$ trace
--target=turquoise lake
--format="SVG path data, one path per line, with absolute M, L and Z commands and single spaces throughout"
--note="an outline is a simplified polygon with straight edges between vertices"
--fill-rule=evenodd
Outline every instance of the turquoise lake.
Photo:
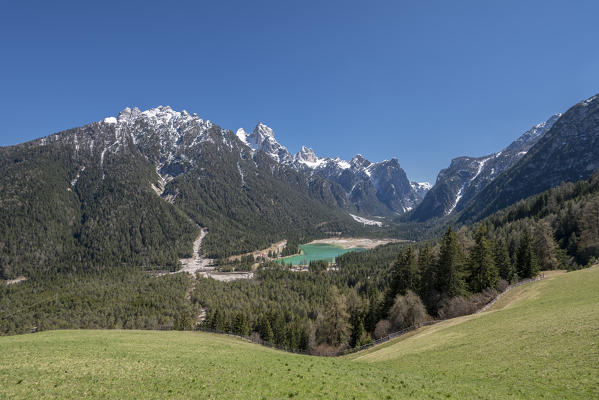
M 310 261 L 325 260 L 330 262 L 334 262 L 336 257 L 342 254 L 355 251 L 363 251 L 363 248 L 354 248 L 346 249 L 340 246 L 329 244 L 305 244 L 299 246 L 302 254 L 288 257 L 281 259 L 280 261 L 288 265 L 290 264 L 295 265 L 309 265 Z

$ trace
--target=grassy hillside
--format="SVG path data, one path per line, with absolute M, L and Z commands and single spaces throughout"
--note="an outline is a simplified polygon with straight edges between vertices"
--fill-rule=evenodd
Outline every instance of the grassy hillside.
M 599 397 L 599 266 L 581 271 L 553 275 L 544 280 L 515 289 L 503 298 L 487 313 L 464 317 L 421 329 L 412 334 L 366 352 L 335 359 L 293 355 L 276 351 L 228 337 L 194 332 L 108 331 L 56 331 L 0 338 L 0 398 L 124 398 L 241 398 L 245 399 L 280 398 L 443 398 L 586 399 Z

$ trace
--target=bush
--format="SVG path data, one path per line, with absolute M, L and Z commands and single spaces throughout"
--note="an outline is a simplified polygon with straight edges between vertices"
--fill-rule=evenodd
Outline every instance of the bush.
M 339 354 L 340 351 L 343 350 L 344 346 L 332 346 L 326 343 L 322 343 L 316 347 L 312 349 L 311 349 L 310 353 L 313 355 L 326 356 L 330 356 L 334 355 Z
M 422 302 L 418 295 L 408 289 L 405 296 L 398 295 L 395 300 L 394 304 L 389 311 L 389 320 L 391 324 L 391 328 L 395 331 L 407 328 L 413 326 L 418 326 L 423 322 L 430 319 Z
M 391 323 L 387 320 L 380 320 L 376 325 L 375 327 L 374 334 L 375 339 L 379 339 L 386 336 L 390 333 L 391 329 Z
M 506 290 L 510 283 L 503 279 L 500 279 L 497 284 L 497 290 L 500 292 L 502 292 Z
M 443 301 L 441 306 L 438 312 L 440 318 L 445 319 L 452 318 L 464 315 L 470 314 L 476 311 L 476 307 L 471 303 L 463 296 L 456 296 Z
M 439 311 L 439 317 L 442 319 L 446 319 L 475 313 L 478 310 L 483 307 L 495 298 L 499 294 L 495 289 L 487 288 L 482 291 L 482 292 L 474 294 L 468 297 L 461 296 L 457 296 L 444 301 L 443 301 Z

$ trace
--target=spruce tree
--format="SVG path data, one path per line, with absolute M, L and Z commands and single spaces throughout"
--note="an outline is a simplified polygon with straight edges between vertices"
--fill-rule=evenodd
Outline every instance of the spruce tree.
M 361 345 L 360 340 L 363 336 L 365 332 L 364 324 L 362 318 L 358 318 L 356 323 L 354 324 L 353 325 L 352 332 L 350 340 L 350 347 L 356 347 Z
M 274 336 L 269 319 L 265 316 L 263 315 L 260 320 L 259 324 L 258 325 L 258 329 L 261 339 L 267 342 L 272 343 L 274 339 Z
M 240 312 L 241 313 L 237 313 L 234 319 L 233 324 L 233 332 L 239 335 L 243 336 L 247 336 L 249 333 L 250 328 L 249 327 L 246 316 L 244 313 Z
M 473 292 L 480 292 L 484 289 L 489 287 L 494 288 L 498 280 L 498 273 L 497 268 L 494 262 L 493 256 L 490 245 L 487 239 L 487 232 L 485 226 L 481 224 L 477 229 L 475 236 L 475 244 L 470 253 L 469 258 L 469 264 L 471 272 L 470 281 L 470 286 Z
M 421 281 L 419 293 L 422 299 L 429 309 L 430 312 L 436 300 L 436 285 L 437 265 L 430 244 L 427 242 L 423 248 L 419 251 L 418 263 L 421 274 Z
M 533 239 L 528 229 L 526 229 L 521 239 L 517 254 L 517 258 L 518 262 L 517 267 L 518 274 L 520 278 L 531 278 L 537 275 L 539 271 L 539 267 L 536 255 L 534 249 Z
M 393 304 L 395 298 L 398 294 L 405 295 L 408 289 L 417 292 L 420 286 L 420 272 L 419 267 L 414 250 L 410 245 L 406 250 L 400 253 L 393 265 L 391 283 L 386 298 L 386 310 L 388 310 Z
M 514 276 L 515 271 L 509 255 L 507 247 L 502 239 L 496 241 L 494 248 L 494 256 L 495 264 L 498 270 L 500 277 L 508 282 L 511 282 Z
M 436 282 L 437 289 L 449 297 L 454 297 L 465 293 L 465 283 L 463 277 L 463 257 L 456 234 L 450 226 L 442 239 L 438 264 Z

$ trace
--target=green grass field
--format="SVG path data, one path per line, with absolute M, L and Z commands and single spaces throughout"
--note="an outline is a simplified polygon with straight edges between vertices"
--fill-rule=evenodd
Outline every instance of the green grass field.
M 56 331 L 0 338 L 0 398 L 136 398 L 151 399 L 174 398 L 227 398 L 250 399 L 296 398 L 383 399 L 387 398 L 442 399 L 452 398 L 501 399 L 599 399 L 599 267 L 576 272 L 553 275 L 544 280 L 516 288 L 501 299 L 490 312 L 448 321 L 422 329 L 371 350 L 342 358 L 321 358 L 288 354 L 224 336 L 193 332 L 116 331 Z

